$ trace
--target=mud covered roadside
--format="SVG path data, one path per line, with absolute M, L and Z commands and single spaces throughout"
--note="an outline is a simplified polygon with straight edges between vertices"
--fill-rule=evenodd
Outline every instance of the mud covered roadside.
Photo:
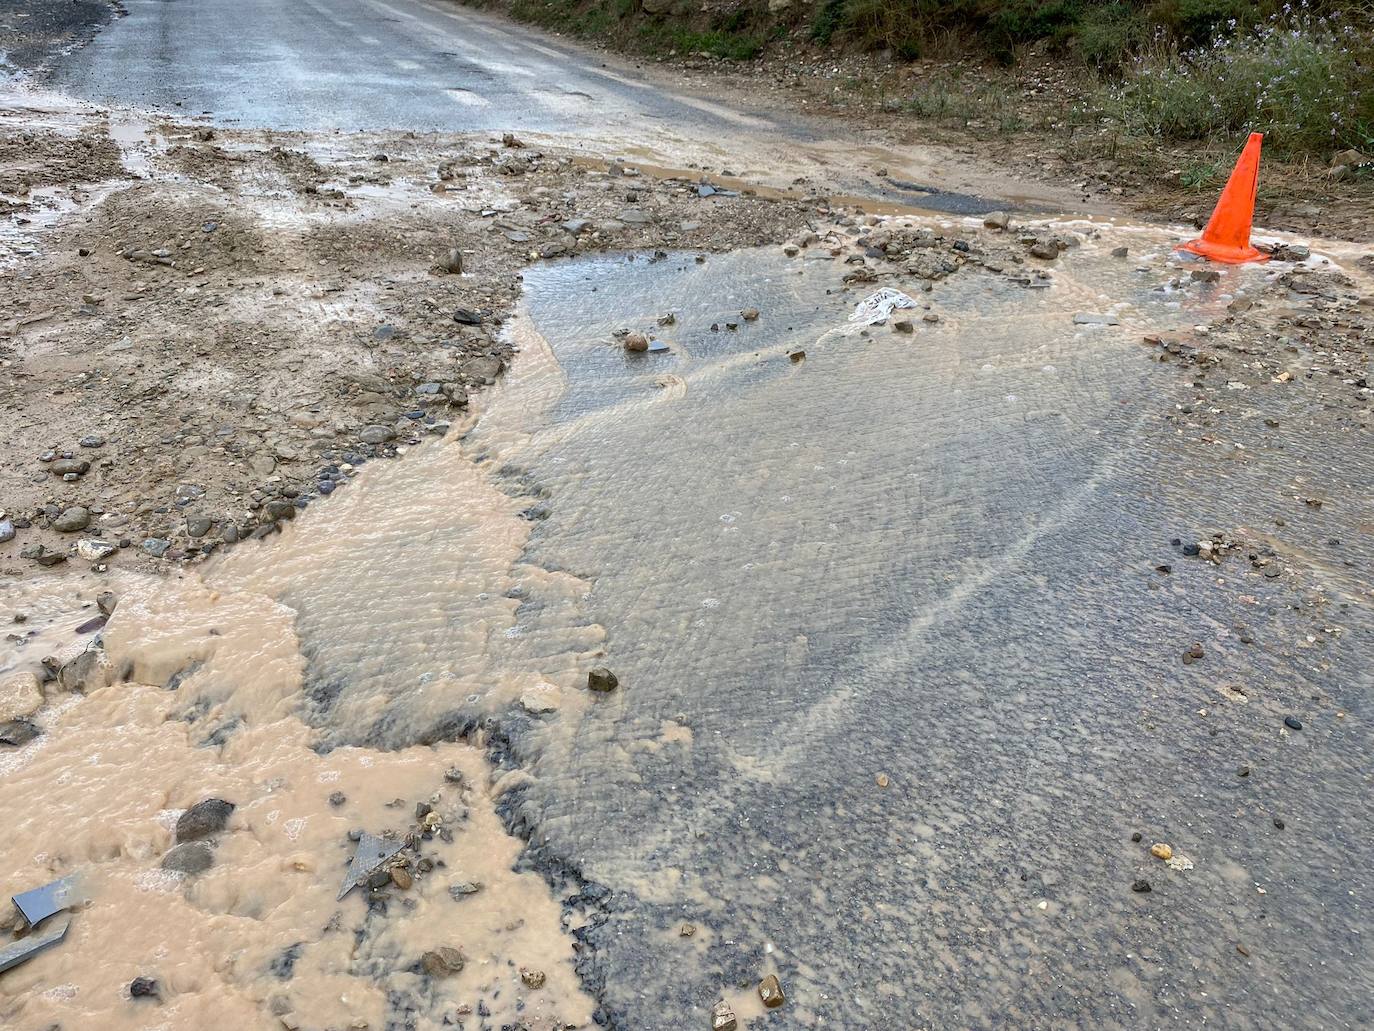
M 32 69 L 41 65 L 59 51 L 87 43 L 101 27 L 122 13 L 122 5 L 116 0 L 67 0 L 59 5 L 47 0 L 7 0 L 0 10 L 0 73 L 10 68 Z
M 471 395 L 500 375 L 512 352 L 499 333 L 528 263 L 598 250 L 673 247 L 712 250 L 780 241 L 799 224 L 803 206 L 722 191 L 706 196 L 691 182 L 653 180 L 617 165 L 607 171 L 509 139 L 446 138 L 405 133 L 313 138 L 154 123 L 20 95 L 0 115 L 0 151 L 6 153 L 5 287 L 0 288 L 0 341 L 7 448 L 0 474 L 0 563 L 10 576 L 36 563 L 196 558 L 234 541 L 271 532 L 307 504 L 345 485 L 364 461 L 396 455 L 466 414 Z

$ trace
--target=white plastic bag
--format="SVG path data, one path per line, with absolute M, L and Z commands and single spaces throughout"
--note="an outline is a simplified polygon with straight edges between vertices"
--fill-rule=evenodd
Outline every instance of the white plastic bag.
M 891 288 L 883 288 L 861 302 L 850 317 L 850 321 L 870 325 L 880 324 L 886 321 L 896 309 L 916 308 L 917 304 L 913 299 L 901 291 Z

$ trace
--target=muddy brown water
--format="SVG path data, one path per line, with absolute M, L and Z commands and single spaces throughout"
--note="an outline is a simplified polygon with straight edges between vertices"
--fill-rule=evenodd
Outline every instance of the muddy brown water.
M 1368 786 L 1367 682 L 1344 673 L 1369 643 L 1363 581 L 1347 567 L 1320 564 L 1323 590 L 1351 608 L 1345 633 L 1316 637 L 1290 583 L 1254 582 L 1179 556 L 1168 541 L 1234 525 L 1239 502 L 1271 488 L 1272 464 L 1237 462 L 1224 481 L 1193 467 L 1160 414 L 1185 397 L 1177 373 L 1140 356 L 1141 332 L 1206 324 L 1271 270 L 1228 269 L 1219 283 L 1176 285 L 1162 231 L 1078 225 L 1090 238 L 1060 263 L 1047 290 L 969 268 L 921 294 L 910 335 L 847 320 L 872 285 L 846 289 L 839 262 L 771 253 L 598 257 L 532 267 L 512 334 L 522 352 L 479 420 L 400 462 L 376 466 L 282 534 L 174 580 L 124 579 L 105 645 L 133 680 L 44 710 L 45 738 L 2 760 L 4 812 L 22 814 L 0 844 L 0 870 L 20 889 L 79 866 L 99 873 L 66 944 L 0 980 L 0 1005 L 15 1026 L 189 1027 L 270 1025 L 274 998 L 310 1027 L 497 1027 L 600 1023 L 635 1030 L 707 1027 L 712 1003 L 728 997 L 750 1028 L 1263 1026 L 1357 1027 L 1370 1017 Z M 387 803 L 431 799 L 457 830 L 441 869 L 381 912 L 334 898 L 352 827 L 399 827 L 407 817 Z M 177 811 L 209 793 L 240 803 L 212 871 L 189 883 L 156 869 Z M 95 590 L 85 579 L 18 597 L 40 635 L 7 665 L 31 664 Z M 1280 459 L 1293 480 L 1330 478 L 1330 452 L 1316 439 L 1293 442 Z M 169 983 L 156 1018 L 135 1012 L 119 986 L 150 970 Z M 451 981 L 416 972 L 420 950 L 461 945 L 470 964 Z M 621 327 L 651 331 L 670 351 L 629 356 L 611 341 Z M 752 988 L 769 971 L 781 976 L 788 1003 L 765 1016 Z M 1374 471 L 1350 461 L 1335 480 L 1349 497 L 1368 496 Z M 621 687 L 605 697 L 584 690 L 591 666 L 611 666 Z M 1168 869 L 1145 850 L 1167 840 L 1192 868 Z M 445 886 L 454 879 L 485 881 L 485 892 L 455 903 Z M 1368 569 L 1370 543 L 1351 526 L 1346 558 Z M 1206 642 L 1205 667 L 1177 661 L 1192 640 Z M 1119 326 L 1074 325 L 1080 312 L 1112 314 Z M 1227 703 L 1220 681 L 1247 685 L 1249 702 Z M 521 986 L 520 967 L 547 971 L 544 989 Z M 1243 785 L 1233 773 L 1239 755 L 1257 768 Z M 1304 732 L 1283 731 L 1286 713 L 1301 712 Z

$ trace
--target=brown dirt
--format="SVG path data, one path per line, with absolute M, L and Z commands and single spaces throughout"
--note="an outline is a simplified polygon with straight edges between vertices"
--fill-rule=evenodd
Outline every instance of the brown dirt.
M 393 456 L 465 412 L 468 395 L 494 379 L 511 355 L 499 328 L 519 289 L 519 270 L 531 262 L 591 251 L 666 246 L 719 249 L 781 240 L 800 221 L 801 205 L 743 196 L 700 198 L 684 182 L 612 175 L 548 150 L 503 145 L 502 140 L 397 134 L 325 139 L 110 121 L 93 112 L 66 111 L 58 128 L 15 127 L 0 135 L 0 148 L 75 155 L 70 161 L 45 163 L 44 193 L 23 193 L 15 232 L 13 273 L 0 290 L 0 406 L 13 413 L 0 479 L 5 514 L 19 530 L 16 541 L 0 545 L 0 568 L 11 574 L 30 564 L 20 552 L 52 562 L 78 539 L 105 539 L 135 556 L 149 539 L 175 559 L 203 557 L 224 543 L 268 532 L 370 458 Z M 90 527 L 63 535 L 52 527 L 60 513 L 75 506 L 91 512 Z M 91 466 L 70 481 L 54 472 L 63 457 Z M 452 248 L 461 250 L 465 275 L 447 274 L 441 264 Z M 455 321 L 458 309 L 477 313 L 480 326 Z
M 761 87 L 771 91 L 770 102 L 789 103 L 806 111 L 841 118 L 904 144 L 936 142 L 965 149 L 985 165 L 1002 166 L 1014 176 L 1076 186 L 1086 204 L 1120 205 L 1141 218 L 1204 225 L 1240 147 L 1210 142 L 1187 146 L 1129 137 L 1111 126 L 1086 124 L 1072 113 L 1092 87 L 1085 74 L 1048 59 L 1033 59 L 1013 69 L 947 61 L 891 62 L 869 55 L 809 55 L 771 55 L 752 65 L 724 65 L 726 82 L 739 79 L 737 88 L 757 97 Z M 1271 158 L 1264 161 L 1255 224 L 1274 230 L 1364 241 L 1374 240 L 1374 177 L 1345 181 L 1331 180 L 1326 167 L 1310 162 L 1280 162 Z M 956 79 L 961 96 L 944 116 L 920 116 L 909 108 L 913 99 L 926 110 L 943 102 L 930 85 Z
M 837 139 L 847 136 L 877 148 L 942 147 L 981 170 L 989 180 L 1032 181 L 1060 189 L 1069 187 L 1085 211 L 1131 214 L 1149 220 L 1204 225 L 1243 140 L 1178 145 L 1132 137 L 1111 126 L 1091 123 L 1078 113 L 1095 84 L 1086 71 L 1033 52 L 1012 69 L 972 61 L 930 60 L 903 63 L 880 55 L 823 50 L 794 40 L 795 45 L 771 48 L 756 61 L 738 62 L 698 55 L 642 60 L 645 71 L 676 69 L 691 83 L 743 108 L 796 113 L 832 122 Z M 1374 175 L 1337 181 L 1320 162 L 1282 162 L 1269 157 L 1263 163 L 1255 224 L 1268 229 L 1360 241 L 1374 240 Z M 884 169 L 856 151 L 856 168 L 878 176 Z M 930 185 L 950 188 L 943 180 L 959 171 L 934 169 Z

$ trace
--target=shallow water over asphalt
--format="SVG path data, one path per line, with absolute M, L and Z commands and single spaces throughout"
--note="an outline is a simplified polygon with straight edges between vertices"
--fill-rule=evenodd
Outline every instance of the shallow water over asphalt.
M 711 1005 L 726 997 L 750 1028 L 1365 1026 L 1370 1015 L 1368 693 L 1370 531 L 1359 499 L 1374 496 L 1374 468 L 1291 393 L 1261 412 L 1321 432 L 1274 434 L 1260 417 L 1236 422 L 1230 465 L 1200 468 L 1162 415 L 1196 398 L 1178 371 L 1139 353 L 1141 331 L 1207 323 L 1272 271 L 1229 269 L 1217 284 L 1177 282 L 1162 232 L 1079 225 L 1089 239 L 1060 259 L 1043 290 L 970 266 L 921 294 L 911 334 L 853 325 L 847 315 L 877 283 L 845 288 L 842 263 L 808 253 L 597 257 L 533 266 L 512 335 L 523 351 L 477 422 L 399 462 L 378 464 L 274 538 L 238 547 L 197 576 L 33 579 L 3 599 L 29 619 L 0 645 L 0 680 L 84 645 L 91 592 L 112 585 L 121 598 L 104 641 L 122 681 L 40 710 L 42 737 L 0 757 L 0 801 L 14 818 L 0 864 L 17 888 L 84 868 L 94 889 L 65 943 L 0 981 L 0 1013 L 9 1026 L 145 1026 L 121 985 L 147 973 L 162 979 L 161 1017 L 180 1026 L 275 1026 L 273 1010 L 390 1028 L 586 1025 L 588 1013 L 621 1030 L 704 1028 Z M 352 827 L 405 829 L 416 799 L 434 799 L 456 839 L 426 846 L 443 864 L 378 910 L 334 895 Z M 1342 550 L 1298 556 L 1279 579 L 1183 557 L 1169 542 L 1231 528 L 1262 499 L 1305 494 L 1316 483 L 1331 504 L 1283 509 L 1298 539 L 1341 538 Z M 212 794 L 239 805 L 210 872 L 185 883 L 157 868 L 179 810 Z M 419 954 L 442 943 L 464 949 L 469 966 L 458 978 L 423 977 Z M 629 356 L 611 338 L 622 327 L 654 333 L 669 352 Z M 752 988 L 769 971 L 779 974 L 789 1001 L 765 1016 Z M 604 663 L 621 678 L 614 694 L 587 693 L 586 670 Z M 459 903 L 449 882 L 483 880 L 487 891 Z M 1148 855 L 1154 841 L 1172 843 L 1177 870 Z M 1112 315 L 1119 327 L 1074 325 L 1081 312 Z M 527 965 L 548 974 L 539 990 L 521 981 Z M 1195 640 L 1206 660 L 1179 661 Z
M 532 841 L 526 858 L 577 899 L 582 976 L 612 1027 L 645 1029 L 705 1026 L 710 1005 L 725 996 L 748 1018 L 758 977 L 776 970 L 790 999 L 757 1027 L 1141 1027 L 1158 1023 L 1354 1027 L 1369 1017 L 1368 865 L 1352 865 L 1370 826 L 1365 729 L 1363 688 L 1332 672 L 1369 645 L 1369 626 L 1313 639 L 1293 587 L 1181 560 L 1169 540 L 1235 524 L 1237 500 L 1271 488 L 1272 465 L 1238 463 L 1224 484 L 1193 471 L 1162 422 L 1180 378 L 1137 354 L 1140 332 L 1206 322 L 1263 269 L 1227 270 L 1220 283 L 1168 289 L 1164 234 L 1107 229 L 1059 264 L 1052 289 L 1030 290 L 988 272 L 962 271 L 920 299 L 940 321 L 861 333 L 846 317 L 871 285 L 845 291 L 838 262 L 761 254 L 596 258 L 534 267 L 515 334 L 524 351 L 478 426 L 372 478 L 261 551 L 242 547 L 212 577 L 269 593 L 297 611 L 311 721 L 329 742 L 393 746 L 447 738 L 496 717 L 496 759 L 523 778 L 503 804 L 509 822 Z M 1281 461 L 1295 483 L 1324 474 L 1331 459 L 1314 440 L 1289 446 Z M 627 356 L 610 338 L 621 327 L 655 331 L 670 353 Z M 622 688 L 603 698 L 584 691 L 586 669 L 602 663 L 616 671 Z M 1328 594 L 1353 600 L 1361 585 L 1318 557 Z M 1151 841 L 1167 841 L 1192 867 L 1173 871 L 1148 855 Z M 1121 327 L 1074 326 L 1073 314 L 1110 306 Z M 1374 487 L 1374 472 L 1355 463 L 1339 479 L 1352 494 Z M 1351 526 L 1348 556 L 1368 564 L 1369 539 Z M 1179 663 L 1191 641 L 1205 643 L 1206 664 Z M 1227 705 L 1224 685 L 1244 684 L 1249 702 Z M 1287 712 L 1303 713 L 1302 734 L 1282 729 Z M 1145 263 L 1108 257 L 1124 241 Z M 1238 781 L 1237 755 L 1258 771 Z

